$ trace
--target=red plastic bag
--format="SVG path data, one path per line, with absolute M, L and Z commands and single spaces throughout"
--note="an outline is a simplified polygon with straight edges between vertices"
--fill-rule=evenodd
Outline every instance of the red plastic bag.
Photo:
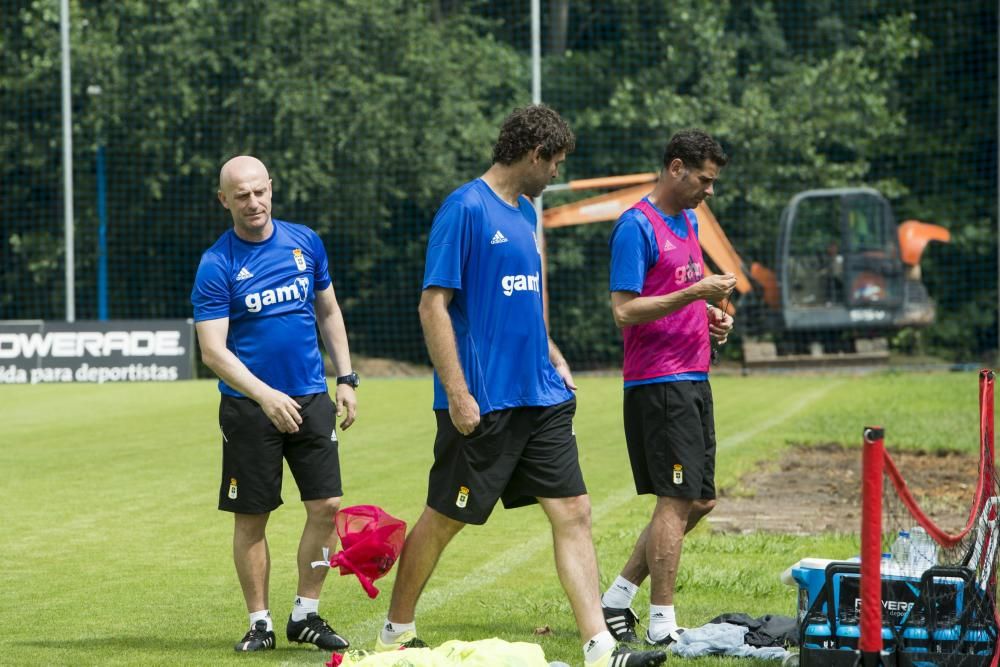
M 343 549 L 325 561 L 314 562 L 313 566 L 327 565 L 332 568 L 339 567 L 341 575 L 355 574 L 370 598 L 376 598 L 379 592 L 372 582 L 388 573 L 398 558 L 405 538 L 406 523 L 392 516 L 379 507 L 371 505 L 358 505 L 340 509 L 335 518 L 336 529 Z

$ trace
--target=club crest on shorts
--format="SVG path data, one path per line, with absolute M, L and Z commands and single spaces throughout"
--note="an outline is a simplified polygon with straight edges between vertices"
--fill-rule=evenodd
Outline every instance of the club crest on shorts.
M 300 248 L 295 248 L 292 252 L 295 263 L 299 271 L 305 271 L 307 267 L 306 266 L 306 262 L 302 252 Z
M 683 484 L 683 466 L 680 464 L 674 464 L 673 469 L 673 484 Z
M 470 490 L 469 488 L 464 486 L 460 486 L 456 500 L 456 506 L 460 508 L 464 508 L 467 506 Z
M 237 499 L 238 493 L 237 478 L 230 478 L 230 483 L 228 493 L 228 498 L 233 500 Z

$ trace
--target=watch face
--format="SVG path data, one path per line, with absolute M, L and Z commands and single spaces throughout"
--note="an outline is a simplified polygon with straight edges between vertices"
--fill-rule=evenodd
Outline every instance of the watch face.
M 350 375 L 342 376 L 337 378 L 337 384 L 346 384 L 356 389 L 360 383 L 360 378 L 356 372 L 352 372 Z

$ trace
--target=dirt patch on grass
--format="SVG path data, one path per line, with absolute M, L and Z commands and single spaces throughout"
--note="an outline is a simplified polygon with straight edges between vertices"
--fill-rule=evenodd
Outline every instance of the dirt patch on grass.
M 778 462 L 761 464 L 760 469 L 744 476 L 735 487 L 720 490 L 717 508 L 706 518 L 715 531 L 741 533 L 758 531 L 802 535 L 830 532 L 858 533 L 860 521 L 861 450 L 832 443 L 818 446 L 796 446 L 783 450 Z M 890 450 L 890 454 L 918 502 L 937 524 L 949 531 L 955 531 L 964 526 L 975 489 L 978 457 L 963 453 Z

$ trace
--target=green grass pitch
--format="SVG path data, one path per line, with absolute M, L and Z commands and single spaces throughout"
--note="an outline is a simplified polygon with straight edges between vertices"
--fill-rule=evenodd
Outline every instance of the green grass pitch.
M 0 386 L 0 496 L 3 500 L 0 542 L 0 665 L 202 665 L 253 664 L 321 665 L 329 655 L 284 641 L 283 629 L 295 589 L 294 554 L 304 514 L 292 479 L 286 472 L 285 505 L 272 515 L 269 536 L 272 558 L 271 605 L 278 631 L 278 650 L 260 656 L 235 655 L 231 646 L 245 631 L 246 617 L 230 555 L 231 518 L 215 509 L 220 461 L 215 382 L 199 381 L 169 384 Z M 787 442 L 859 442 L 863 425 L 886 426 L 888 445 L 975 450 L 978 431 L 976 374 L 884 374 L 863 377 L 813 376 L 720 377 L 713 380 L 719 440 L 718 484 L 729 487 L 761 461 L 779 458 Z M 495 512 L 487 526 L 463 530 L 445 553 L 418 609 L 418 630 L 428 642 L 496 636 L 512 641 L 538 641 L 549 659 L 580 664 L 580 644 L 570 610 L 556 578 L 546 521 L 538 507 Z M 430 379 L 366 380 L 359 392 L 359 422 L 340 438 L 346 505 L 373 503 L 412 523 L 422 508 L 433 437 Z M 680 623 L 694 627 L 725 611 L 793 614 L 795 592 L 778 581 L 780 571 L 802 556 L 846 557 L 856 549 L 854 536 L 793 537 L 715 534 L 702 526 L 685 543 L 677 600 Z M 634 495 L 622 436 L 620 379 L 613 377 L 580 377 L 576 426 L 584 472 L 592 497 L 595 538 L 604 586 L 618 573 L 653 502 Z M 386 609 L 394 573 L 378 582 L 382 595 L 370 601 L 355 580 L 330 573 L 320 610 L 354 645 L 369 648 Z M 705 665 L 747 665 L 746 661 L 709 659 Z M 635 605 L 643 617 L 648 601 L 645 587 Z M 535 637 L 534 629 L 545 625 L 552 633 Z

